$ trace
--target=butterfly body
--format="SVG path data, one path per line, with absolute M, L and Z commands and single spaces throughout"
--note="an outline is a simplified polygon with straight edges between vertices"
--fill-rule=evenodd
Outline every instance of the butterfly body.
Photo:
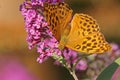
M 71 21 L 72 13 L 72 9 L 70 8 L 69 7 L 66 3 L 58 3 L 56 4 L 47 4 L 47 6 L 45 6 L 45 14 L 46 20 L 47 20 L 50 27 L 50 29 L 55 37 L 59 42 L 59 47 L 60 49 L 64 49 L 64 47 L 66 47 L 76 51 L 90 54 L 95 53 L 102 53 L 107 51 L 110 50 L 111 47 L 110 46 L 105 39 L 103 34 L 101 33 L 98 25 L 95 19 L 94 20 L 91 16 L 84 14 L 80 14 L 76 13 L 73 17 Z M 53 19 L 56 17 L 58 17 L 58 19 Z M 55 7 L 57 8 L 53 8 L 53 6 Z M 52 15 L 53 13 L 54 15 L 54 16 Z M 53 31 L 56 30 L 56 32 Z

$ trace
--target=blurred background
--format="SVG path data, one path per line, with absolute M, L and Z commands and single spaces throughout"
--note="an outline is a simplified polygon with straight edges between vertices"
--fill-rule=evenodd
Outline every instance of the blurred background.
M 24 21 L 23 16 L 22 16 L 20 11 L 19 10 L 19 5 L 25 0 L 0 0 L 0 79 L 3 80 L 62 80 L 60 79 L 65 80 L 66 75 L 64 68 L 57 66 L 52 63 L 53 61 L 53 59 L 49 59 L 45 62 L 41 64 L 39 64 L 36 60 L 39 54 L 39 53 L 36 52 L 36 49 L 29 50 L 28 47 L 26 40 L 27 33 L 25 32 L 24 25 Z M 84 13 L 88 14 L 92 16 L 96 19 L 100 26 L 101 30 L 104 34 L 108 42 L 114 42 L 118 44 L 119 46 L 120 42 L 120 0 L 66 0 L 66 1 L 74 11 L 74 13 Z

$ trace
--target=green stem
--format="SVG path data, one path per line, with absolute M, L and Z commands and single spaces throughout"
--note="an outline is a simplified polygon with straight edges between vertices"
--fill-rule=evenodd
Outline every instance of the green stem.
M 74 80 L 78 80 L 78 79 L 75 73 L 75 69 L 71 68 L 69 64 L 65 63 L 66 64 L 63 64 L 65 68 L 69 71 L 69 73 L 73 76 Z M 80 60 L 75 64 L 76 67 L 77 64 Z M 66 59 L 64 58 L 63 58 L 64 60 Z
M 76 66 L 79 62 L 80 60 L 86 57 L 86 55 L 82 55 L 82 57 L 78 57 L 80 58 L 73 64 L 73 67 L 71 73 L 69 69 L 69 71 L 75 80 L 78 80 L 77 75 L 76 77 L 75 70 Z M 87 54 L 87 56 L 88 56 L 88 55 Z
M 78 80 L 78 78 L 75 73 L 75 69 L 77 64 L 78 64 L 81 59 L 80 57 L 73 65 L 73 66 L 72 70 L 69 70 L 70 74 L 73 76 L 74 80 Z
M 75 73 L 75 68 L 78 63 L 81 59 L 81 58 L 77 60 L 75 64 L 74 63 L 73 68 L 69 65 L 71 64 L 67 64 L 66 59 L 65 61 L 64 55 L 62 56 L 61 57 L 55 54 L 54 53 L 52 57 L 60 62 L 69 72 L 69 73 L 73 76 L 74 80 L 78 80 L 78 79 Z

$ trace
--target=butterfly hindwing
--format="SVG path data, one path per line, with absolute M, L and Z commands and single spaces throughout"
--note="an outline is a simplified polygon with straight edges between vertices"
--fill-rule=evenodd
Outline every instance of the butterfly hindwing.
M 67 47 L 79 52 L 90 53 L 88 54 L 95 53 L 102 53 L 108 51 L 110 48 L 110 46 L 106 41 L 103 35 L 100 31 L 99 27 L 97 23 L 93 18 L 88 16 L 89 15 L 83 14 L 75 14 L 71 22 L 71 29 L 69 34 L 67 38 L 67 40 L 66 47 Z
M 67 47 L 79 52 L 90 53 L 88 54 L 95 53 L 101 53 L 105 52 L 110 49 L 110 48 L 109 44 L 105 41 L 103 34 L 99 32 L 96 32 L 89 35 L 90 36 L 86 36 L 83 38 L 77 37 L 73 39 L 69 38 L 66 44 Z

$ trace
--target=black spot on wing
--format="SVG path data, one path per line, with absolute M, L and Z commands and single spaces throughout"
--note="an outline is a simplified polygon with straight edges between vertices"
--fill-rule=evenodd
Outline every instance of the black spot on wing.
M 56 16 L 56 20 L 58 21 L 58 16 Z
M 92 46 L 92 48 L 96 48 L 96 46 Z
M 80 31 L 78 31 L 78 37 L 80 35 Z
M 87 42 L 88 41 L 83 41 L 82 44 L 86 44 Z
M 80 24 L 82 24 L 82 21 L 80 21 Z
M 89 52 L 94 49 L 90 48 L 87 48 L 87 52 Z
M 92 42 L 95 42 L 96 40 L 97 39 L 93 39 Z
M 82 46 L 82 50 L 85 50 L 87 47 L 86 46 Z
M 81 47 L 79 44 L 74 47 L 74 48 L 78 49 L 82 48 Z
M 91 46 L 91 43 L 87 43 L 87 46 Z
M 87 23 L 83 23 L 83 26 L 87 26 Z
M 86 37 L 87 40 L 91 40 L 91 37 Z
M 88 31 L 90 31 L 89 27 L 87 30 Z
M 94 45 L 97 45 L 97 42 L 95 42 Z
M 54 29 L 53 32 L 54 35 L 58 34 L 57 33 L 56 29 Z

